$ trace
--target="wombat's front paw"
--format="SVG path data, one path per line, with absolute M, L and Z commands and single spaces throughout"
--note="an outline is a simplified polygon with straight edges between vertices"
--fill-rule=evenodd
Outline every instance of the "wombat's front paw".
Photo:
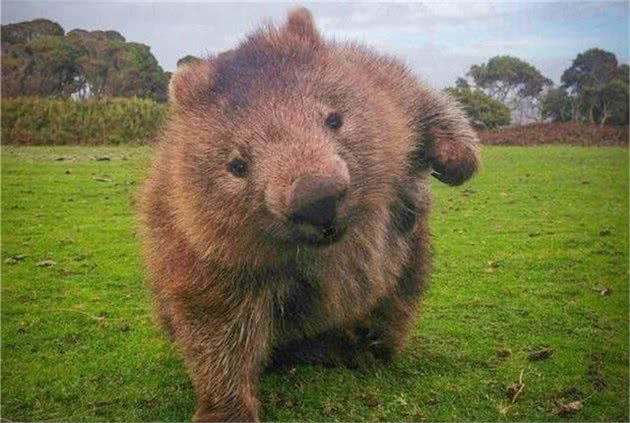
M 475 172 L 479 166 L 479 158 L 478 153 L 475 148 L 467 144 L 447 141 L 440 141 L 429 151 L 428 157 L 435 171 L 433 175 L 439 180 L 450 185 L 460 185 L 471 177 Z
M 361 369 L 368 369 L 376 366 L 390 363 L 395 353 L 395 349 L 390 343 L 386 342 L 382 333 L 366 328 L 359 327 L 354 329 L 355 343 L 355 352 L 352 357 L 349 366 Z
M 362 350 L 356 352 L 353 356 L 346 361 L 346 365 L 348 368 L 363 371 L 368 371 L 377 367 L 380 363 L 378 359 L 368 350 Z
M 387 345 L 383 343 L 378 343 L 370 346 L 369 350 L 372 356 L 381 363 L 386 364 L 391 363 L 396 352 L 394 348 Z

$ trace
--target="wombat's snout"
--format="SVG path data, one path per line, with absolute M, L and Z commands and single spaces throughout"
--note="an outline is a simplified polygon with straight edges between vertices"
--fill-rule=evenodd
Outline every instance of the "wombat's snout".
M 271 237 L 297 244 L 308 244 L 318 246 L 328 245 L 339 241 L 345 234 L 352 211 L 352 190 L 351 177 L 348 166 L 343 159 L 329 149 L 325 143 L 291 145 L 297 150 L 279 151 L 269 157 L 269 167 L 274 169 L 276 173 L 272 174 L 265 187 L 265 203 L 272 218 L 269 228 Z M 286 165 L 287 160 L 292 162 L 291 166 Z M 291 154 L 287 158 L 283 153 Z
M 290 220 L 296 223 L 306 223 L 324 229 L 334 228 L 339 206 L 346 195 L 348 185 L 346 181 L 332 176 L 306 175 L 298 178 L 291 186 L 288 196 L 288 216 Z

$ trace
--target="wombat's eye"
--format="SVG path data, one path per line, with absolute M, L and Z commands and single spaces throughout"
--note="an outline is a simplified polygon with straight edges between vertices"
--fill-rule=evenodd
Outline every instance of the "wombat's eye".
M 248 164 L 244 159 L 236 158 L 231 160 L 228 164 L 228 169 L 230 173 L 237 177 L 246 177 L 248 169 Z
M 343 120 L 341 114 L 337 112 L 333 112 L 328 115 L 325 121 L 326 126 L 327 126 L 332 129 L 336 130 L 340 128 L 343 124 Z

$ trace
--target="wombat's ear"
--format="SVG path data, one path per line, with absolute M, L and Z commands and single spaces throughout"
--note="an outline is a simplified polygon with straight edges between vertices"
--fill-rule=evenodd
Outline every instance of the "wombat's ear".
M 287 33 L 313 44 L 320 44 L 320 36 L 315 26 L 311 12 L 305 8 L 298 8 L 289 12 L 286 25 L 285 24 L 284 29 Z
M 441 181 L 450 185 L 460 185 L 471 177 L 478 170 L 480 163 L 478 139 L 467 118 L 454 100 L 447 95 L 424 89 L 419 93 L 415 107 L 416 121 L 420 145 L 411 165 L 416 168 L 425 168 L 429 165 L 433 170 L 432 175 Z
M 190 63 L 180 67 L 172 76 L 169 85 L 169 99 L 171 103 L 176 108 L 180 108 L 190 106 L 204 101 L 210 98 L 211 92 L 211 88 L 214 82 L 215 68 L 213 59 L 205 59 Z

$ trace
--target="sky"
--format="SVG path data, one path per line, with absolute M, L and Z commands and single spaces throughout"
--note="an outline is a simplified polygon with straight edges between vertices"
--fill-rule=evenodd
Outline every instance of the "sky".
M 164 70 L 174 71 L 178 59 L 188 54 L 203 56 L 219 53 L 236 46 L 250 32 L 265 23 L 283 24 L 287 10 L 297 6 L 306 6 L 313 12 L 316 24 L 324 36 L 329 39 L 358 41 L 399 58 L 422 80 L 437 88 L 453 85 L 457 77 L 465 75 L 471 65 L 483 63 L 495 55 L 512 55 L 529 62 L 557 84 L 563 72 L 580 52 L 596 47 L 613 52 L 621 63 L 629 63 L 629 1 L 603 1 L 590 2 L 566 1 L 466 1 L 365 3 L 301 2 L 274 2 L 256 3 L 234 2 L 137 0 L 133 1 L 61 1 L 55 0 L 17 1 L 1 0 L 1 23 L 7 24 L 43 17 L 58 22 L 67 31 L 77 28 L 89 30 L 117 30 L 128 40 L 148 44 Z

